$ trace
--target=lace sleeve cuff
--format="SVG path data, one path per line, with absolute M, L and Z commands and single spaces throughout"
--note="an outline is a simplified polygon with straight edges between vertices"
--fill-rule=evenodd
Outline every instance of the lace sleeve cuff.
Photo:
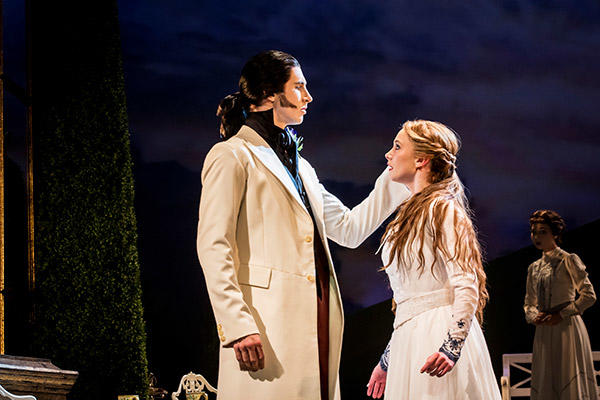
M 443 353 L 455 363 L 456 363 L 460 356 L 462 348 L 464 344 L 465 340 L 460 338 L 452 338 L 448 332 L 448 337 L 443 343 L 439 350 L 439 351 Z
M 383 371 L 387 372 L 389 364 L 390 345 L 391 341 L 391 340 L 389 341 L 387 345 L 384 351 L 384 352 L 380 358 L 379 364 Z
M 468 334 L 469 327 L 467 323 L 464 319 L 459 319 L 456 323 L 456 328 L 448 330 L 447 336 L 439 350 L 451 359 L 455 363 L 459 358 L 467 336 Z

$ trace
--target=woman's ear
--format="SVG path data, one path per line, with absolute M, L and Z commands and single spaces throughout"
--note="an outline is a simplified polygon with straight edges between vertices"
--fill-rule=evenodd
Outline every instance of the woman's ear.
M 430 158 L 420 157 L 416 157 L 415 160 L 415 165 L 417 169 L 420 168 L 422 168 L 428 165 L 430 161 Z

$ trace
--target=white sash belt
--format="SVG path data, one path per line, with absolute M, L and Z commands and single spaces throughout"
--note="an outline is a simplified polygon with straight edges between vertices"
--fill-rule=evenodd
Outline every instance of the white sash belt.
M 402 324 L 418 315 L 430 310 L 440 307 L 453 304 L 453 292 L 447 288 L 435 291 L 429 292 L 417 296 L 411 297 L 400 303 L 396 307 L 394 325 L 394 329 L 398 328 Z

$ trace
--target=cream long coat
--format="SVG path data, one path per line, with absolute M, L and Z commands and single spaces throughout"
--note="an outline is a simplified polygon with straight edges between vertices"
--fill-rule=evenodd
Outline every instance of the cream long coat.
M 320 399 L 317 331 L 317 307 L 313 239 L 320 239 L 313 230 L 313 223 L 287 171 L 274 152 L 259 134 L 244 125 L 235 136 L 214 146 L 207 155 L 203 168 L 197 243 L 198 256 L 203 269 L 221 343 L 218 387 L 220 400 L 256 399 L 267 400 Z M 327 237 L 344 246 L 356 247 L 376 229 L 408 195 L 407 187 L 390 182 L 387 170 L 377 179 L 374 190 L 361 204 L 350 210 L 320 184 L 314 170 L 306 160 L 299 158 L 299 171 L 313 211 L 320 237 Z M 342 303 L 327 241 L 324 245 L 330 265 L 330 312 L 329 391 L 331 400 L 340 399 L 338 375 L 343 329 Z M 260 333 L 265 355 L 265 369 L 256 372 L 240 371 L 231 343 L 237 339 L 253 333 Z

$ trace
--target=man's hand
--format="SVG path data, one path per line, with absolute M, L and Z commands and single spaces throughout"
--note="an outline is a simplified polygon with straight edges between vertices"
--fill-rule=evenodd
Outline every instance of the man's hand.
M 233 348 L 241 370 L 244 371 L 257 371 L 264 368 L 264 356 L 261 339 L 259 334 L 252 334 L 237 340 L 237 341 L 233 343 Z
M 387 376 L 387 372 L 382 369 L 379 363 L 374 369 L 372 373 L 369 381 L 367 385 L 367 396 L 371 396 L 375 399 L 381 398 L 384 392 Z
M 422 373 L 428 373 L 432 376 L 442 377 L 444 375 L 452 369 L 455 363 L 447 357 L 444 353 L 440 352 L 436 352 L 427 358 L 426 362 L 423 366 L 420 371 Z

